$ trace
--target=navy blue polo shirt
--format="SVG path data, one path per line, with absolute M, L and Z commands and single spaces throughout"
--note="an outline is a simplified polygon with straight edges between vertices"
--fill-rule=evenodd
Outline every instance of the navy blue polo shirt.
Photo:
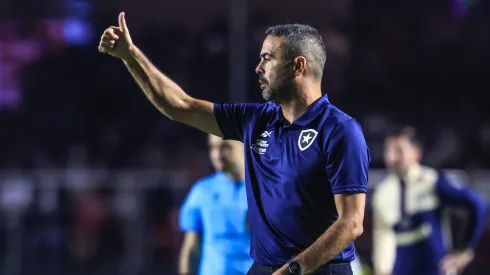
M 219 126 L 225 139 L 241 140 L 245 145 L 246 168 L 246 187 L 251 229 L 251 249 L 250 254 L 254 261 L 263 265 L 282 265 L 314 243 L 338 218 L 334 198 L 335 194 L 358 192 L 367 192 L 368 170 L 370 155 L 361 128 L 355 120 L 331 104 L 326 95 L 313 103 L 303 115 L 290 125 L 284 122 L 280 106 L 271 102 L 260 104 L 214 104 L 214 112 Z M 333 261 L 338 262 L 351 262 L 354 258 L 354 247 L 351 243 Z

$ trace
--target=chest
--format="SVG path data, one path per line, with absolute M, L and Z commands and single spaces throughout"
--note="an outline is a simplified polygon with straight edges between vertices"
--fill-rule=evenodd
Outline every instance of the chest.
M 257 124 L 248 132 L 244 141 L 245 145 L 246 153 L 249 159 L 249 163 L 253 165 L 257 173 L 264 174 L 264 178 L 269 178 L 286 177 L 289 179 L 299 179 L 319 176 L 318 173 L 324 173 L 326 160 L 323 151 L 323 147 L 321 142 L 322 137 L 317 128 L 300 127 L 296 125 L 287 126 L 282 124 L 268 125 L 263 125 Z
M 218 188 L 212 188 L 202 202 L 201 209 L 202 220 L 205 233 L 216 237 L 219 236 L 226 236 L 248 232 L 248 217 L 246 193 L 244 183 L 240 186 L 221 186 Z
M 434 189 L 432 184 L 426 183 L 413 183 L 409 184 L 393 184 L 390 188 L 386 190 L 386 194 L 391 194 L 384 196 L 384 200 L 383 205 L 386 211 L 383 211 L 385 220 L 388 224 L 395 225 L 412 217 L 423 216 L 427 213 L 436 213 L 440 205 L 438 197 Z

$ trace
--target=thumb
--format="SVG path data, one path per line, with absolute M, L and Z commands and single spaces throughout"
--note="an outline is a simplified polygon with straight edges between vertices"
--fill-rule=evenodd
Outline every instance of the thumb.
M 125 17 L 125 13 L 123 12 L 122 11 L 119 15 L 118 20 L 119 22 L 119 26 L 121 30 L 125 33 L 128 33 L 129 32 L 128 28 L 126 24 Z

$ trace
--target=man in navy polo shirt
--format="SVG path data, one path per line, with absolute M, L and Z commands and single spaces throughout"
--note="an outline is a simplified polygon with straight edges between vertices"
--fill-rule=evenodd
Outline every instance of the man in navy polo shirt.
M 360 126 L 350 117 L 332 105 L 326 95 L 322 96 L 321 83 L 326 57 L 326 52 L 323 40 L 316 30 L 308 26 L 296 24 L 275 26 L 267 30 L 256 71 L 259 76 L 263 97 L 269 102 L 262 104 L 216 104 L 193 98 L 157 69 L 132 42 L 125 20 L 125 14 L 120 13 L 118 27 L 109 27 L 102 36 L 98 50 L 121 59 L 152 103 L 164 114 L 173 120 L 179 121 L 214 135 L 242 141 L 245 146 L 246 168 L 246 187 L 251 229 L 251 256 L 255 262 L 248 273 L 253 275 L 272 274 L 352 274 L 350 263 L 354 258 L 354 248 L 352 243 L 362 232 L 368 175 L 369 153 Z

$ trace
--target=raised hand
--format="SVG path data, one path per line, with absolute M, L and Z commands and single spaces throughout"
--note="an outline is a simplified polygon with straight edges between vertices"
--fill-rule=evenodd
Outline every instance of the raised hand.
M 131 38 L 125 19 L 125 13 L 121 12 L 118 18 L 119 26 L 112 26 L 106 29 L 102 35 L 98 48 L 99 52 L 109 54 L 113 56 L 124 60 L 128 58 L 130 54 L 130 50 L 134 45 Z

